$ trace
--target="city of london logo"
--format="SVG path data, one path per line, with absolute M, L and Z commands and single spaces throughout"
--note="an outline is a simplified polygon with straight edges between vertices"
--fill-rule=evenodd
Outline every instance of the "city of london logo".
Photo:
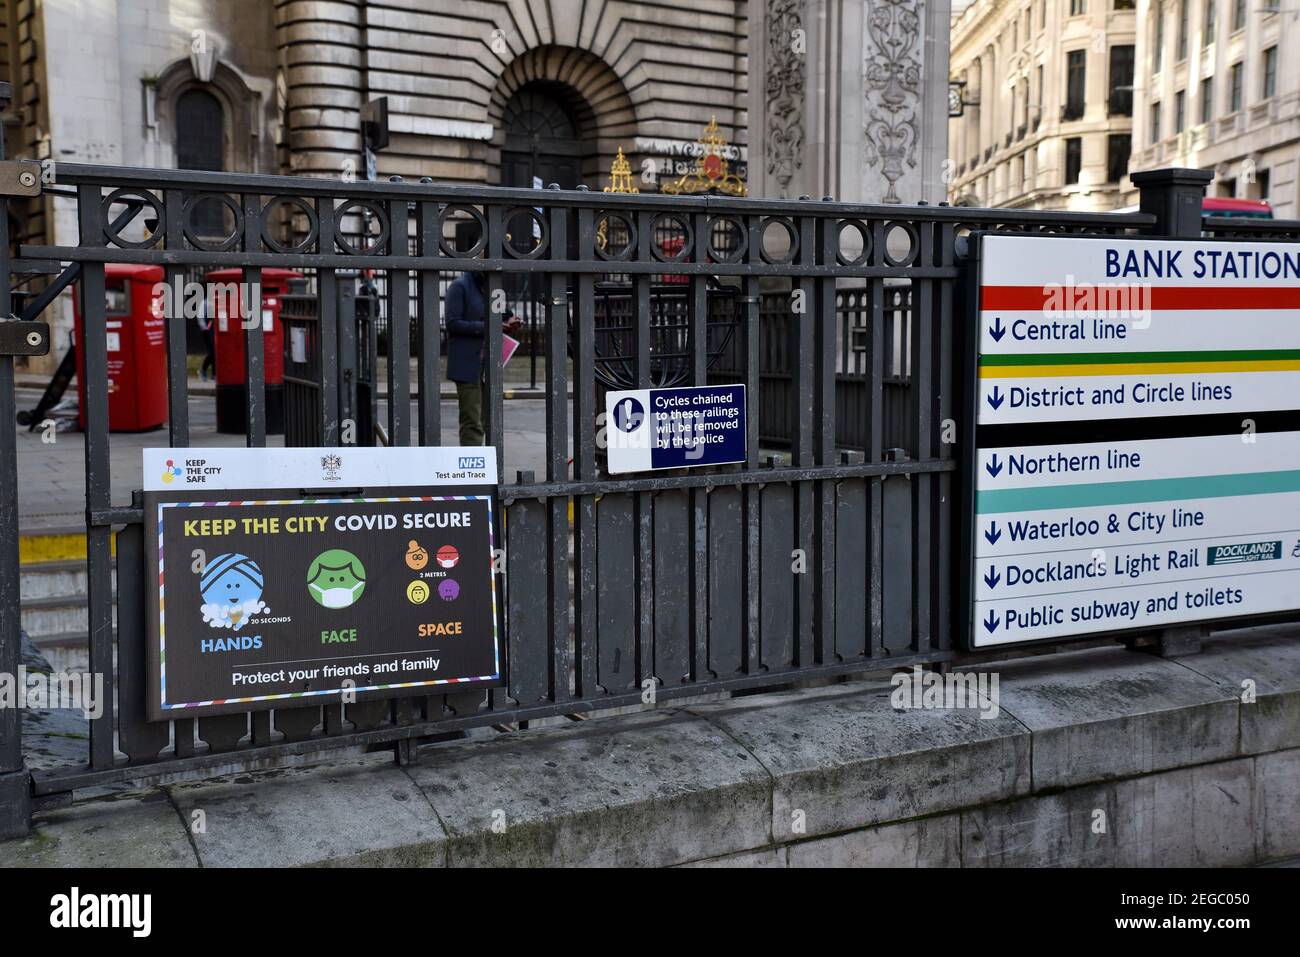
M 321 466 L 324 480 L 329 481 L 338 481 L 340 478 L 339 472 L 342 467 L 342 460 L 340 455 L 331 453 L 321 457 Z

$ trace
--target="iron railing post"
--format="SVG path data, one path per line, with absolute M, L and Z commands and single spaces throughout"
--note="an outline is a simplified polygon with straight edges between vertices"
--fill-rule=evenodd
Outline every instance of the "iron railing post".
M 0 354 L 0 678 L 7 679 L 15 691 L 20 690 L 19 669 L 21 661 L 19 539 L 17 492 L 16 409 L 13 356 Z M 22 749 L 22 715 L 16 699 L 11 703 L 0 702 L 0 839 L 26 834 L 30 827 L 30 776 L 25 766 Z M 0 322 L 12 318 L 10 238 L 8 234 L 8 198 L 0 194 Z M 0 109 L 7 108 L 12 96 L 12 86 L 0 82 Z M 0 128 L 0 162 L 4 159 L 3 128 Z
M 1202 233 L 1202 205 L 1207 186 L 1213 180 L 1213 172 L 1189 168 L 1169 168 L 1133 173 L 1129 179 L 1140 190 L 1140 211 L 1156 216 L 1156 223 L 1149 229 L 1152 235 L 1195 238 Z

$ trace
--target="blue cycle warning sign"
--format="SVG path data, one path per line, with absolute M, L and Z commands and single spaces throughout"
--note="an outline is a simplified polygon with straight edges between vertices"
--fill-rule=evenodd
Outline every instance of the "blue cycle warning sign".
M 611 474 L 745 462 L 746 456 L 746 402 L 744 384 L 614 391 L 606 393 L 606 430 L 608 470 Z

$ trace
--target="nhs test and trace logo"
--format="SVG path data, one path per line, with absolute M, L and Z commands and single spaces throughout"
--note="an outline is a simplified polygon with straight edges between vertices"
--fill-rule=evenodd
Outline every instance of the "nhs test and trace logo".
M 458 459 L 458 468 L 462 470 L 484 470 L 486 467 L 486 458 L 483 456 L 460 456 Z

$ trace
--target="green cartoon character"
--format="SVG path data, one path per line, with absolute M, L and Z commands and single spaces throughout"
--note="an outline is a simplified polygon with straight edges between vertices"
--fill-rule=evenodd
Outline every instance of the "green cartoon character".
M 365 587 L 365 569 L 358 557 L 345 549 L 330 549 L 320 554 L 312 561 L 308 571 L 308 590 L 314 600 L 325 608 L 338 609 L 350 607 L 361 597 Z

